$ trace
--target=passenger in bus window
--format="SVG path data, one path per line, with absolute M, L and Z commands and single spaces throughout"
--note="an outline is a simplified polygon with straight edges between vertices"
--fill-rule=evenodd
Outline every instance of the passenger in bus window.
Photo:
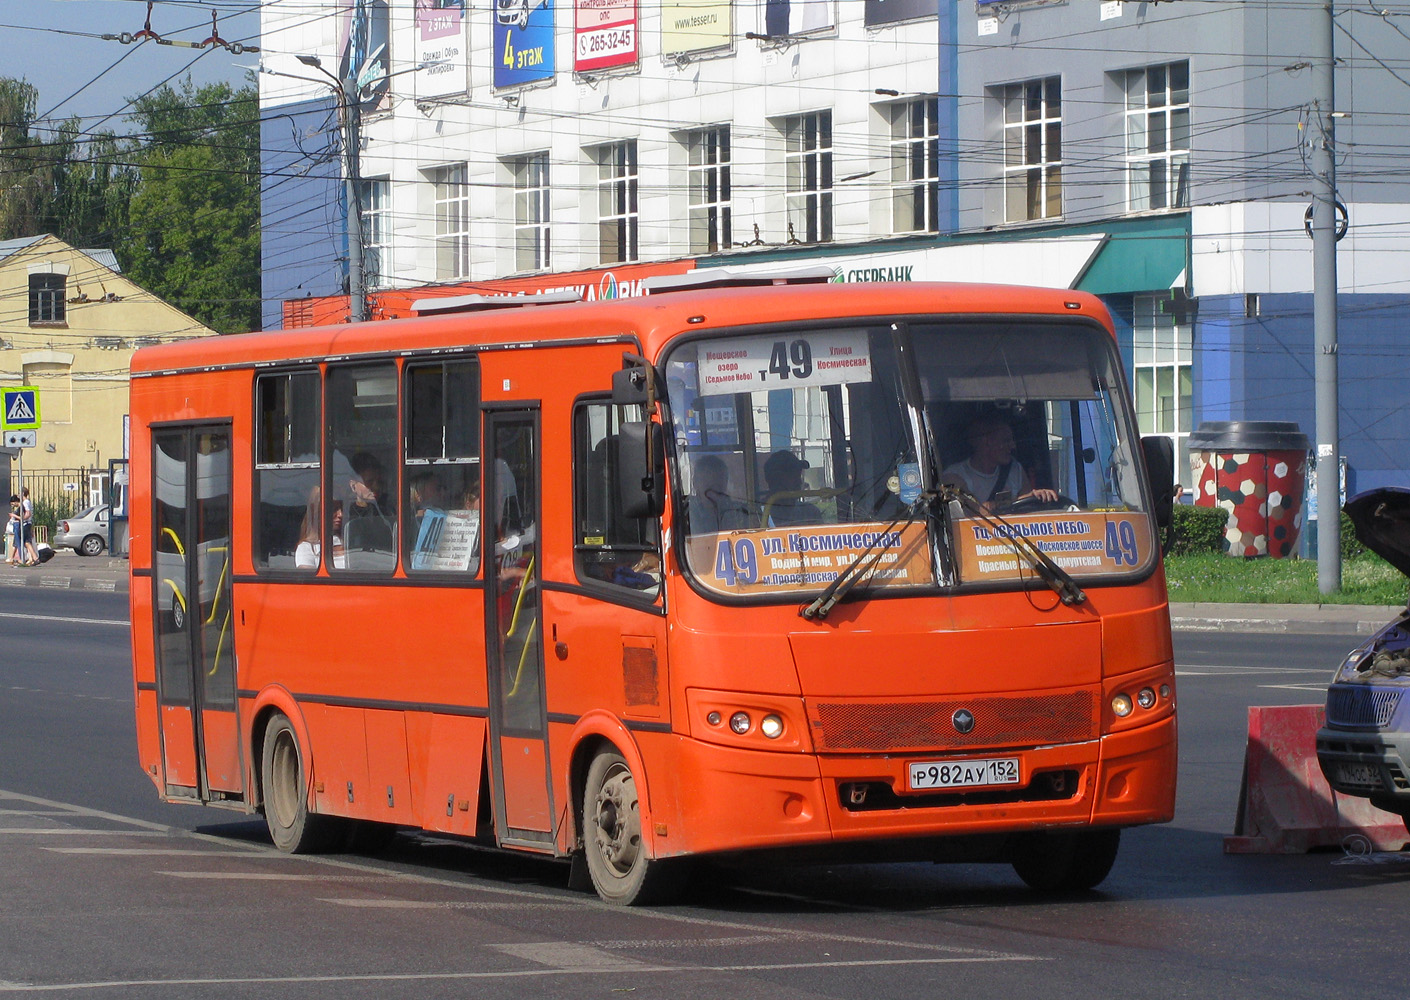
M 437 474 L 433 472 L 423 472 L 412 480 L 410 487 L 413 515 L 418 521 L 426 511 L 443 511 L 445 507 L 445 490 Z
M 690 530 L 695 533 L 706 533 L 743 528 L 747 523 L 747 512 L 742 502 L 730 495 L 728 490 L 729 474 L 725 461 L 718 455 L 706 454 L 695 459 L 692 466 L 693 478 L 693 492 L 688 498 L 687 513 Z
M 315 487 L 311 493 L 300 529 L 300 540 L 295 551 L 295 568 L 316 571 L 320 564 L 321 550 L 320 517 L 321 507 L 321 487 Z M 340 504 L 335 504 L 331 512 L 331 543 L 333 548 L 332 561 L 335 568 L 344 568 L 344 554 L 341 536 L 343 512 Z
M 381 462 L 369 452 L 358 452 L 351 457 L 350 463 L 357 478 L 348 481 L 353 501 L 353 508 L 349 515 L 355 517 L 373 514 L 388 517 L 393 511 L 391 494 L 386 488 L 386 478 Z
M 1034 487 L 1031 476 L 1014 455 L 1016 443 L 1012 426 L 1002 416 L 985 415 L 973 419 L 966 427 L 965 435 L 970 451 L 969 457 L 943 469 L 941 483 L 961 487 L 984 505 L 1008 503 L 1030 495 L 1041 501 L 1054 502 L 1058 496 L 1055 490 Z
M 763 473 L 768 488 L 764 499 L 767 527 L 786 527 L 822 523 L 823 515 L 818 507 L 804 499 L 803 471 L 809 467 L 809 463 L 786 450 L 774 452 L 765 462 Z

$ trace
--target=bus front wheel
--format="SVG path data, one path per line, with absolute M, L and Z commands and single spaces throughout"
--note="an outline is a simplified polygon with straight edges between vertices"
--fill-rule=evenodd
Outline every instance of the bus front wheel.
M 584 851 L 593 886 L 604 901 L 620 905 L 636 905 L 662 901 L 679 890 L 683 867 L 671 861 L 648 859 L 643 839 L 640 807 L 636 781 L 628 764 L 618 752 L 610 750 L 597 754 L 589 768 L 584 787 Z
M 307 786 L 299 742 L 291 722 L 281 713 L 271 717 L 266 729 L 262 755 L 263 804 L 266 823 L 276 848 L 289 853 L 316 853 L 332 849 L 343 830 L 336 819 L 311 813 L 308 808 Z
M 1033 833 L 1020 837 L 1010 861 L 1019 877 L 1032 888 L 1044 892 L 1070 892 L 1091 890 L 1105 879 L 1115 862 L 1120 842 L 1120 829 Z

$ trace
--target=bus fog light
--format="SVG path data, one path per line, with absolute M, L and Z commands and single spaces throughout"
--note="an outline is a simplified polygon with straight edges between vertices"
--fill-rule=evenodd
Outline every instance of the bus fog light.
M 1171 687 L 1167 684 L 1162 684 L 1160 688 L 1160 697 L 1163 699 L 1168 699 L 1171 694 Z
M 783 723 L 781 717 L 771 714 L 766 716 L 761 720 L 760 729 L 764 736 L 770 739 L 777 739 L 783 734 Z
M 1118 718 L 1123 718 L 1129 716 L 1133 710 L 1133 705 L 1131 697 L 1124 693 L 1119 693 L 1112 698 L 1111 706 L 1114 713 Z
M 717 711 L 711 711 L 707 714 L 706 719 L 707 723 L 712 726 L 719 726 L 722 721 L 721 713 Z
M 731 730 L 739 735 L 743 735 L 749 731 L 751 727 L 751 721 L 750 716 L 745 712 L 741 711 L 733 714 L 730 718 L 729 722 Z
M 1137 704 L 1143 709 L 1150 709 L 1156 704 L 1156 697 L 1155 692 L 1149 687 L 1140 689 L 1136 697 Z

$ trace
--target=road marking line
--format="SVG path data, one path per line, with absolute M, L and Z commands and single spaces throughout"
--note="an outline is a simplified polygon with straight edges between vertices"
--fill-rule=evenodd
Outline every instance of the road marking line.
M 1227 676 L 1281 674 L 1311 674 L 1326 675 L 1329 669 L 1315 668 L 1254 667 L 1246 666 L 1237 667 L 1229 666 L 1197 665 L 1193 668 L 1177 668 L 1175 672 L 1177 677 L 1184 676 Z
M 113 848 L 91 847 L 44 847 L 45 851 L 56 853 L 75 855 L 138 856 L 224 857 L 241 858 L 249 858 L 248 852 L 240 852 L 229 850 L 211 850 L 172 848 Z M 291 861 L 304 860 L 298 856 L 279 853 L 261 857 L 271 859 L 286 859 Z
M 169 835 L 162 831 L 100 830 L 76 828 L 37 828 L 9 827 L 0 829 L 0 835 L 80 836 L 152 837 Z
M 360 908 L 473 910 L 503 910 L 533 908 L 544 909 L 562 909 L 577 908 L 580 904 L 576 902 L 545 900 L 501 901 L 439 901 L 387 899 L 363 899 L 321 897 L 319 901 L 328 904 Z
M 595 968 L 547 968 L 504 971 L 306 976 L 206 978 L 99 981 L 52 984 L 24 984 L 0 983 L 0 992 L 53 992 L 168 987 L 196 987 L 344 983 L 466 981 L 544 977 L 558 975 L 620 975 L 622 967 Z M 1051 960 L 1040 955 L 992 955 L 862 960 L 845 961 L 693 966 L 640 964 L 631 966 L 630 971 L 637 974 L 651 973 L 686 974 L 779 971 L 802 969 L 835 969 L 916 965 L 967 964 L 1011 962 L 1042 962 Z
M 333 879 L 344 882 L 400 881 L 399 874 L 393 873 L 359 876 L 349 876 L 332 873 L 261 873 L 182 871 L 164 871 L 160 870 L 154 873 L 176 878 L 209 880 L 254 881 L 322 881 Z
M 0 618 L 69 623 L 116 625 L 126 628 L 130 626 L 130 622 L 126 620 L 120 620 L 48 615 L 6 612 L 0 612 Z
M 549 942 L 527 942 L 485 945 L 488 950 L 496 951 L 523 960 L 563 970 L 593 971 L 634 970 L 645 963 L 593 947 L 573 942 Z

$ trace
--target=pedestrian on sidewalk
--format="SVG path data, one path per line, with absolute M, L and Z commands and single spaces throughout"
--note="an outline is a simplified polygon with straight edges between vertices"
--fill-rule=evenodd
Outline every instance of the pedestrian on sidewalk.
M 21 491 L 20 513 L 23 548 L 21 555 L 21 565 L 33 567 L 40 565 L 41 560 L 33 539 L 33 504 L 29 497 L 29 487 L 23 487 Z
M 22 548 L 21 521 L 20 517 L 21 503 L 19 495 L 13 494 L 10 498 L 10 511 L 5 530 L 5 537 L 7 544 L 7 550 L 6 560 L 7 564 L 18 564 Z

